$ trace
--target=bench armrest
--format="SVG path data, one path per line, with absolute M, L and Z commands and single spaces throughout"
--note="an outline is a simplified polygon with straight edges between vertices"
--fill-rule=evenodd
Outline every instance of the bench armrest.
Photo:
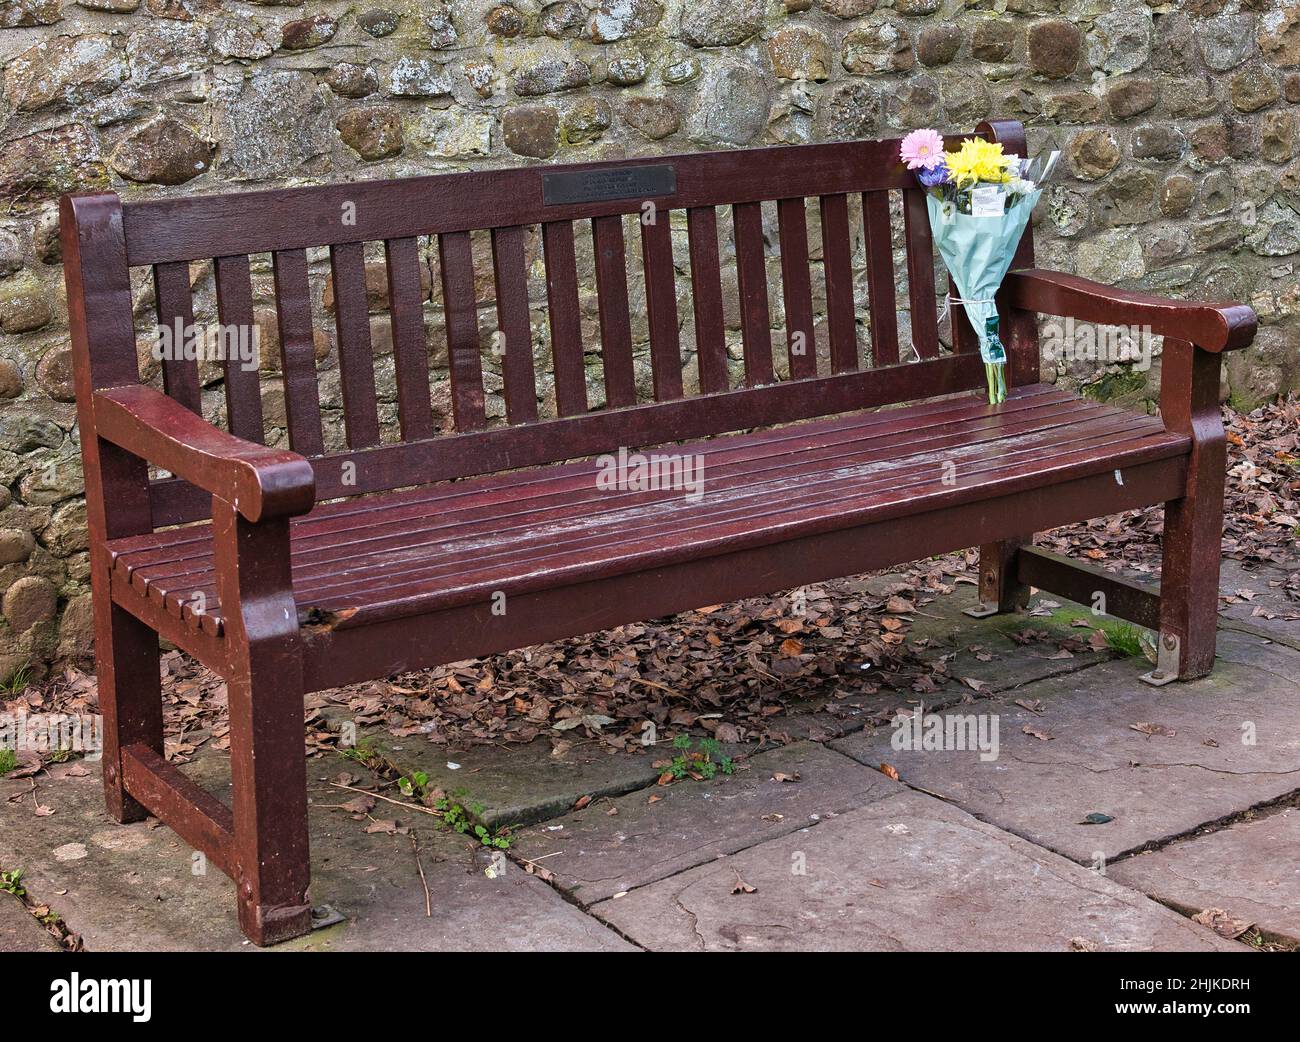
M 146 385 L 129 385 L 97 391 L 92 399 L 96 435 L 186 480 L 229 504 L 250 522 L 309 512 L 315 501 L 315 480 L 312 465 L 298 453 L 261 446 L 221 431 L 173 399 Z
M 1146 326 L 1156 334 L 1190 342 L 1200 348 L 1214 353 L 1246 347 L 1254 340 L 1257 322 L 1256 315 L 1250 307 L 1240 304 L 1181 301 L 1113 288 L 1080 277 L 1042 269 L 1027 269 L 1008 273 L 1003 284 L 1005 299 L 1013 306 L 1024 310 L 1085 320 L 1104 325 Z

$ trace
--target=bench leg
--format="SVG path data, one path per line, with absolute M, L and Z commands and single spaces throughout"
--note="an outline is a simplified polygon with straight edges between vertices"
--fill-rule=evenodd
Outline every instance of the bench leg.
M 1011 612 L 1023 607 L 1028 603 L 1029 589 L 1019 582 L 1016 576 L 1017 555 L 1019 548 L 1032 542 L 1032 535 L 983 545 L 980 547 L 979 570 L 980 607 L 964 611 L 969 617 L 982 618 L 1001 613 Z
M 310 878 L 302 682 L 296 656 L 273 644 L 251 649 L 243 676 L 229 683 L 230 737 L 235 853 L 234 861 L 240 925 L 245 935 L 258 945 L 272 944 L 306 933 L 312 925 L 307 893 Z
M 1221 356 L 1193 348 L 1190 344 L 1166 339 L 1161 385 L 1161 412 L 1169 429 L 1188 432 L 1192 440 L 1185 496 L 1166 503 L 1162 553 L 1161 598 L 1156 668 L 1141 679 L 1157 685 L 1176 680 L 1192 680 L 1209 674 L 1215 657 L 1226 461 L 1226 442 L 1219 404 Z
M 129 823 L 143 820 L 149 813 L 142 805 L 128 795 L 125 788 L 121 750 L 133 744 L 142 744 L 161 755 L 163 751 L 163 721 L 158 636 L 151 628 L 105 597 L 96 598 L 96 649 L 99 709 L 103 719 L 103 776 L 108 814 L 118 822 Z
M 1141 679 L 1157 685 L 1174 680 L 1193 680 L 1208 675 L 1215 659 L 1223 506 L 1223 483 L 1221 475 L 1215 488 L 1197 487 L 1194 494 L 1166 504 L 1160 596 L 1160 618 L 1156 668 Z

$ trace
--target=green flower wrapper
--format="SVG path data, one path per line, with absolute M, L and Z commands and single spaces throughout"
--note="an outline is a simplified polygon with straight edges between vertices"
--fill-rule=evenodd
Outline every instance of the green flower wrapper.
M 1005 374 L 1006 352 L 999 335 L 999 319 L 994 298 L 1010 266 L 1018 244 L 1041 192 L 1037 189 L 1022 195 L 1010 196 L 1001 215 L 981 216 L 961 213 L 953 201 L 941 199 L 928 192 L 926 198 L 933 239 L 961 298 L 950 301 L 964 307 L 969 321 L 979 340 L 980 353 L 985 365 L 990 405 L 1005 401 L 1007 394 Z

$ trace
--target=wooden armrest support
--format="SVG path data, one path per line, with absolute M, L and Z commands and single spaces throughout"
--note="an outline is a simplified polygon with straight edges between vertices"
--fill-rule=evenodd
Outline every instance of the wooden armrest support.
M 146 385 L 128 385 L 97 391 L 94 396 L 95 434 L 186 480 L 230 504 L 248 521 L 301 514 L 310 510 L 315 503 L 315 479 L 312 465 L 297 453 L 265 447 L 221 431 L 173 399 Z
M 1214 353 L 1246 347 L 1253 341 L 1257 323 L 1256 315 L 1250 307 L 1240 304 L 1181 301 L 1113 288 L 1080 277 L 1042 269 L 1028 269 L 1008 273 L 1003 284 L 1004 297 L 1013 307 L 1040 313 L 1071 317 L 1104 325 L 1146 326 L 1159 335 L 1188 341 L 1200 348 Z

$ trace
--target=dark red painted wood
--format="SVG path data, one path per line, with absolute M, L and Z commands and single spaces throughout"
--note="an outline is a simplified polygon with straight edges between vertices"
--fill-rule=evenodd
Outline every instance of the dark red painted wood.
M 184 358 L 185 343 L 194 324 L 189 265 L 183 262 L 156 265 L 154 269 L 157 321 L 160 328 L 166 331 L 166 339 L 160 339 L 159 348 L 168 347 L 162 354 L 162 370 L 166 393 L 195 413 L 201 413 L 199 375 L 198 366 L 194 358 Z
M 795 379 L 817 375 L 816 347 L 810 274 L 807 224 L 805 199 L 782 199 L 778 203 L 778 217 L 788 356 L 791 376 Z
M 698 372 L 701 390 L 705 393 L 724 391 L 730 388 L 725 336 L 716 212 L 712 206 L 688 209 L 688 233 Z
M 848 372 L 858 368 L 858 361 L 850 234 L 846 194 L 822 196 L 820 203 L 824 265 L 827 296 L 827 322 L 829 331 L 831 364 L 833 372 Z
M 385 253 L 400 430 L 404 441 L 432 437 L 434 429 L 429 390 L 428 348 L 423 318 L 423 299 L 418 242 L 413 236 L 388 240 L 385 244 Z
M 644 215 L 641 222 L 642 250 L 650 340 L 650 349 L 655 399 L 660 402 L 681 398 L 683 390 L 677 304 L 669 213 L 665 209 Z
M 486 418 L 471 241 L 468 232 L 447 233 L 439 237 L 439 251 L 451 385 L 454 423 L 459 432 L 479 430 L 486 426 Z
M 872 366 L 897 364 L 899 360 L 897 315 L 889 201 L 889 193 L 883 190 L 863 193 L 863 213 L 868 272 L 867 273 L 872 354 Z
M 592 226 L 606 402 L 615 407 L 631 405 L 636 401 L 623 224 L 622 216 L 607 216 L 593 219 Z
M 588 407 L 576 268 L 576 260 L 573 227 L 569 221 L 543 224 L 543 248 L 546 272 L 553 369 L 557 410 L 560 416 L 572 416 L 586 412 Z
M 512 423 L 529 423 L 538 419 L 537 398 L 532 349 L 532 337 L 529 311 L 524 228 L 516 226 L 492 229 L 494 275 L 497 297 L 498 332 L 497 349 L 502 352 L 503 377 L 508 421 Z
M 769 302 L 766 273 L 765 248 L 760 203 L 754 202 L 735 205 L 732 209 L 746 381 L 750 387 L 772 383 L 776 378 L 773 371 Z
M 294 449 L 306 456 L 317 456 L 323 454 L 323 444 L 308 275 L 305 251 L 296 249 L 274 253 L 273 259 L 282 374 L 289 440 Z
M 917 188 L 903 192 L 908 277 L 913 346 L 919 358 L 933 358 L 939 355 L 935 282 L 934 251 L 924 190 Z
M 332 281 L 345 427 L 350 448 L 365 448 L 379 444 L 379 427 L 372 346 L 370 333 L 363 243 L 343 243 L 331 247 Z
M 219 319 L 228 336 L 247 337 L 254 348 L 253 366 L 249 367 L 235 353 L 228 353 L 223 360 L 223 372 L 227 409 L 227 427 L 231 433 L 244 440 L 261 443 L 265 440 L 259 376 L 262 352 L 266 347 L 258 340 L 255 344 L 252 338 L 260 336 L 254 318 L 249 260 L 245 255 L 215 258 L 214 263 Z

